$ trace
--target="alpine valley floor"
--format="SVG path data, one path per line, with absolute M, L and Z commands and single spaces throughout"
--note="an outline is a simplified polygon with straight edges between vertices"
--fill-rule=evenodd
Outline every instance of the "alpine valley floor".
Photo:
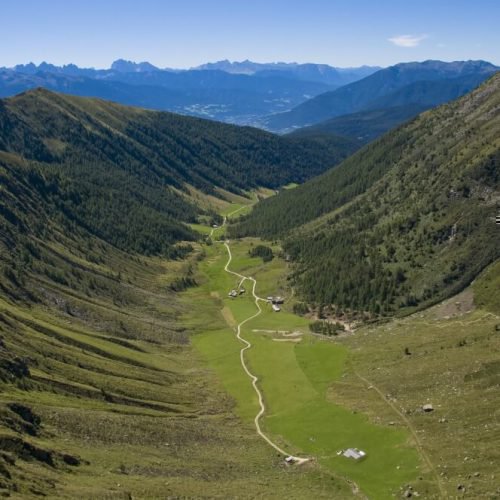
M 279 256 L 279 246 L 272 243 L 275 259 L 266 263 L 247 252 L 262 240 L 247 238 L 228 242 L 232 258 L 222 240 L 198 245 L 186 260 L 172 261 L 144 257 L 131 261 L 127 255 L 110 247 L 93 247 L 95 265 L 80 259 L 70 245 L 46 247 L 55 263 L 78 263 L 98 283 L 86 293 L 40 280 L 36 283 L 47 296 L 60 297 L 54 308 L 40 303 L 29 307 L 5 299 L 0 302 L 1 329 L 6 334 L 2 348 L 27 358 L 30 371 L 13 383 L 3 379 L 0 392 L 3 493 L 15 498 L 163 498 L 167 497 L 360 498 L 382 499 L 410 494 L 424 498 L 495 498 L 500 492 L 497 468 L 500 456 L 496 443 L 499 432 L 500 264 L 491 265 L 466 291 L 446 302 L 415 315 L 357 329 L 354 334 L 323 338 L 310 334 L 307 319 L 291 313 L 294 297 L 286 279 L 288 263 Z M 260 408 L 257 394 L 241 364 L 242 343 L 236 337 L 235 326 L 254 316 L 241 327 L 241 337 L 252 345 L 243 354 L 250 372 L 256 376 L 266 410 L 259 420 L 263 433 L 288 454 L 309 459 L 302 464 L 285 464 L 285 458 L 257 434 L 254 421 Z M 255 292 L 258 297 L 280 294 L 287 300 L 278 314 L 262 301 L 259 316 L 249 279 L 241 283 L 246 292 L 232 300 L 227 293 L 242 281 L 229 270 L 256 280 Z M 239 215 L 251 209 L 250 202 L 239 199 L 218 208 L 222 215 Z M 181 292 L 172 292 L 171 284 L 192 270 L 196 285 Z M 359 462 L 336 454 L 347 447 L 363 449 L 368 455 Z M 226 230 L 200 226 L 195 229 L 218 240 Z M 422 405 L 433 404 L 434 412 L 423 413 Z
M 184 299 L 193 305 L 195 311 L 203 307 L 205 314 L 189 314 L 195 318 L 191 326 L 200 332 L 193 337 L 194 344 L 216 373 L 225 389 L 235 400 L 237 413 L 246 425 L 252 427 L 260 408 L 256 391 L 240 363 L 240 351 L 244 346 L 237 337 L 235 331 L 237 325 L 249 318 L 241 327 L 241 336 L 252 345 L 243 354 L 251 372 L 258 377 L 257 385 L 263 393 L 266 409 L 261 419 L 262 429 L 283 449 L 291 454 L 311 458 L 308 464 L 292 466 L 293 470 L 317 468 L 347 481 L 353 493 L 375 498 L 388 498 L 410 483 L 427 496 L 438 496 L 440 484 L 436 471 L 422 449 L 416 446 L 411 432 L 405 425 L 393 426 L 377 424 L 364 414 L 337 404 L 332 385 L 342 385 L 351 368 L 349 348 L 339 343 L 315 337 L 308 332 L 308 321 L 291 313 L 288 305 L 279 313 L 273 312 L 270 305 L 261 301 L 262 313 L 258 315 L 251 282 L 224 270 L 229 261 L 228 270 L 256 279 L 256 295 L 264 297 L 286 291 L 285 262 L 278 258 L 264 265 L 260 258 L 249 257 L 248 251 L 259 240 L 245 239 L 228 243 L 233 257 L 228 261 L 228 248 L 219 241 L 206 248 L 206 259 L 200 263 L 200 271 L 204 277 L 202 285 L 186 293 Z M 340 456 L 337 451 L 354 446 L 367 452 L 366 458 L 360 462 Z M 227 292 L 240 286 L 245 287 L 245 293 L 235 298 L 229 298 Z M 367 388 L 357 387 L 355 397 L 364 398 Z M 215 237 L 225 229 L 215 230 Z M 396 412 L 392 419 L 399 419 Z
M 270 305 L 261 301 L 262 313 L 258 315 L 250 281 L 224 271 L 226 264 L 231 272 L 256 279 L 256 296 L 290 295 L 286 280 L 286 262 L 278 257 L 267 263 L 247 252 L 261 240 L 247 238 L 227 242 L 233 258 L 228 261 L 228 248 L 220 241 L 206 247 L 206 259 L 200 263 L 201 286 L 186 293 L 184 299 L 204 310 L 191 324 L 199 333 L 193 337 L 194 344 L 215 372 L 222 385 L 235 401 L 237 413 L 247 427 L 252 427 L 259 410 L 258 396 L 240 363 L 240 351 L 244 346 L 236 337 L 236 326 L 250 317 L 241 327 L 241 336 L 252 345 L 243 355 L 262 392 L 266 408 L 260 420 L 261 428 L 277 444 L 291 454 L 311 459 L 307 464 L 291 466 L 292 470 L 317 468 L 349 482 L 353 494 L 381 499 L 411 493 L 427 498 L 448 498 L 469 494 L 474 498 L 494 496 L 500 492 L 495 470 L 500 458 L 493 439 L 499 432 L 498 353 L 500 348 L 498 290 L 500 265 L 492 265 L 466 292 L 424 312 L 374 327 L 361 327 L 353 334 L 330 338 L 319 338 L 309 333 L 307 320 L 291 313 L 292 296 L 279 313 L 273 312 Z M 363 449 L 368 454 L 361 462 L 345 458 L 337 452 L 348 447 Z M 228 297 L 228 290 L 245 287 L 245 293 L 235 298 Z M 433 411 L 428 413 L 422 410 L 423 404 L 433 404 Z M 274 244 L 274 254 L 279 256 L 279 248 Z M 214 236 L 225 232 L 221 227 Z

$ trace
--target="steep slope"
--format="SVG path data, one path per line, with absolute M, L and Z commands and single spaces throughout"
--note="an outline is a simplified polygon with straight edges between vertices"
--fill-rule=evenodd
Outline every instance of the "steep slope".
M 471 61 L 446 63 L 438 61 L 426 61 L 421 63 L 402 63 L 379 71 L 359 81 L 320 95 L 307 101 L 288 112 L 269 117 L 263 122 L 268 129 L 284 131 L 320 122 L 337 116 L 344 115 L 367 109 L 374 109 L 412 104 L 434 105 L 446 102 L 459 96 L 478 85 L 499 69 L 491 64 L 483 61 Z M 416 82 L 426 82 L 418 91 L 411 85 Z M 432 98 L 427 98 L 425 85 L 432 94 Z M 441 82 L 443 85 L 434 85 L 430 82 Z M 378 100 L 386 95 L 388 100 Z M 457 94 L 457 88 L 461 90 L 462 94 Z M 399 91 L 394 97 L 389 95 Z
M 388 95 L 378 98 L 371 102 L 365 111 L 337 117 L 311 126 L 296 130 L 289 135 L 293 137 L 314 137 L 320 135 L 330 134 L 347 137 L 366 143 L 416 116 L 420 113 L 443 102 L 443 95 L 448 100 L 456 99 L 479 85 L 484 79 L 484 75 L 470 75 L 465 77 L 436 81 L 418 81 Z
M 254 212 L 230 231 L 235 237 L 255 233 L 272 239 L 302 225 L 285 238 L 284 248 L 298 264 L 294 275 L 305 301 L 333 304 L 340 308 L 390 313 L 401 309 L 427 305 L 462 289 L 487 265 L 500 256 L 500 233 L 494 221 L 499 206 L 500 110 L 500 75 L 496 75 L 478 89 L 455 102 L 425 113 L 410 123 L 370 144 L 344 162 L 337 168 L 291 191 L 287 191 L 256 206 Z
M 368 105 L 366 109 L 374 109 L 385 108 L 391 106 L 403 106 L 417 103 L 427 109 L 451 100 L 455 100 L 478 86 L 486 79 L 492 75 L 495 71 L 489 71 L 490 68 L 486 67 L 480 69 L 479 74 L 468 74 L 457 77 L 434 81 L 422 80 L 412 83 L 387 95 L 375 99 Z

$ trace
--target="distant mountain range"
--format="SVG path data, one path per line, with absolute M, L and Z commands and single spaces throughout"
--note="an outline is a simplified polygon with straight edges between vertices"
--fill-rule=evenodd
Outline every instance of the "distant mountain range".
M 58 66 L 43 61 L 38 66 L 33 63 L 16 65 L 12 68 L 0 68 L 1 70 L 10 69 L 20 73 L 31 74 L 42 72 L 54 73 L 75 76 L 95 76 L 106 77 L 114 73 L 145 73 L 158 72 L 181 73 L 193 71 L 220 71 L 231 74 L 255 75 L 259 73 L 261 77 L 272 72 L 302 80 L 313 81 L 336 86 L 344 85 L 368 76 L 381 69 L 377 66 L 366 66 L 347 68 L 334 67 L 326 64 L 273 62 L 269 63 L 259 63 L 247 60 L 241 62 L 225 60 L 212 63 L 207 63 L 188 69 L 160 68 L 148 62 L 135 62 L 122 59 L 115 60 L 109 69 L 81 68 L 73 64 Z
M 12 68 L 0 68 L 0 97 L 7 97 L 35 87 L 43 87 L 51 90 L 83 96 L 104 98 L 124 104 L 208 118 L 235 124 L 255 124 L 263 116 L 288 110 L 312 97 L 364 77 L 379 68 L 350 68 L 345 70 L 325 65 L 285 63 L 260 64 L 247 61 L 240 63 L 225 62 L 209 64 L 188 70 L 161 69 L 147 62 L 137 63 L 121 59 L 114 62 L 109 69 L 80 68 L 73 64 L 57 66 L 48 63 L 19 65 Z
M 484 61 L 460 61 L 454 62 L 426 61 L 421 63 L 416 62 L 399 64 L 381 70 L 363 79 L 317 96 L 301 104 L 289 111 L 271 116 L 263 121 L 262 125 L 270 130 L 283 132 L 314 124 L 340 116 L 367 110 L 376 110 L 397 106 L 418 105 L 426 109 L 459 97 L 477 86 L 500 68 Z
M 33 74 L 19 73 L 8 70 L 0 72 L 0 96 L 7 97 L 32 88 L 43 87 L 53 91 L 88 97 L 96 97 L 115 101 L 123 104 L 164 111 L 168 111 L 238 124 L 251 124 L 259 118 L 269 113 L 283 110 L 331 88 L 320 83 L 290 80 L 279 77 L 262 78 L 244 75 L 233 75 L 219 71 L 193 71 L 178 73 L 161 72 L 145 73 L 128 73 L 110 72 L 104 76 L 92 77 L 77 75 L 67 75 L 60 73 L 40 72 Z
M 379 66 L 364 66 L 352 68 L 342 68 L 334 67 L 324 64 L 320 64 L 304 63 L 306 64 L 280 62 L 270 63 L 257 63 L 247 60 L 240 62 L 231 62 L 227 60 L 224 60 L 213 63 L 209 63 L 201 65 L 192 69 L 203 70 L 218 70 L 233 74 L 241 74 L 265 76 L 272 74 L 280 74 L 283 76 L 292 76 L 295 78 L 308 81 L 314 81 L 336 86 L 341 86 L 366 77 L 381 69 Z
M 477 86 L 497 70 L 496 66 L 484 61 L 443 62 L 439 61 L 403 63 L 384 69 L 375 67 L 341 68 L 320 64 L 234 62 L 224 61 L 209 63 L 187 70 L 161 69 L 148 62 L 134 62 L 121 59 L 114 62 L 109 69 L 80 68 L 73 64 L 57 66 L 48 63 L 19 65 L 12 68 L 0 68 L 0 97 L 7 97 L 37 87 L 79 96 L 96 97 L 128 105 L 206 118 L 233 124 L 254 126 L 285 134 L 313 124 L 314 128 L 303 132 L 306 136 L 330 134 L 338 135 L 339 129 L 344 131 L 348 140 L 363 144 L 425 110 L 459 97 Z M 329 121 L 340 117 L 335 124 Z

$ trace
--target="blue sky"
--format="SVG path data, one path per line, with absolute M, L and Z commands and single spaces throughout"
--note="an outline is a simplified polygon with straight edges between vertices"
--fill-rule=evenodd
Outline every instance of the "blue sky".
M 57 64 L 75 63 L 80 66 L 107 67 L 118 57 L 138 61 L 147 60 L 161 67 L 190 67 L 204 62 L 226 59 L 234 60 L 318 62 L 345 67 L 365 64 L 387 66 L 398 62 L 431 59 L 451 60 L 484 59 L 500 65 L 500 0 L 310 0 L 306 1 L 288 0 L 143 0 L 139 1 L 125 0 L 3 0 L 1 4 L 0 66 L 11 66 L 19 63 L 48 61 Z

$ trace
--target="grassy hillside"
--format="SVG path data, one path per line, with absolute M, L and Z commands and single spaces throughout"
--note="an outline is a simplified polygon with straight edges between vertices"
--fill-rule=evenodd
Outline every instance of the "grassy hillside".
M 0 274 L 0 444 L 0 494 L 17 498 L 32 498 L 46 495 L 53 498 L 86 498 L 235 497 L 244 489 L 262 497 L 272 490 L 278 496 L 327 498 L 333 490 L 348 498 L 348 488 L 317 469 L 290 471 L 255 434 L 251 425 L 243 423 L 235 413 L 233 400 L 227 396 L 219 382 L 188 343 L 189 317 L 195 313 L 200 321 L 202 311 L 179 301 L 171 286 L 182 276 L 188 276 L 201 255 L 195 251 L 186 261 L 166 261 L 155 258 L 132 257 L 95 238 L 84 239 L 58 232 L 55 240 L 33 239 L 38 255 L 21 252 L 19 264 Z M 224 322 L 211 309 L 204 319 L 204 328 L 216 328 Z M 11 279 L 21 284 L 25 290 L 20 298 L 13 293 Z
M 230 241 L 232 256 L 230 269 L 256 279 L 258 296 L 278 294 L 287 297 L 280 314 L 273 313 L 269 305 L 261 304 L 265 312 L 243 326 L 243 336 L 253 347 L 244 353 L 263 393 L 267 410 L 261 422 L 265 431 L 286 449 L 313 457 L 318 465 L 352 481 L 370 498 L 405 497 L 406 491 L 423 498 L 453 498 L 465 492 L 475 498 L 493 498 L 498 494 L 496 437 L 499 427 L 495 414 L 499 402 L 497 353 L 500 346 L 498 307 L 499 303 L 499 261 L 484 272 L 470 288 L 435 307 L 407 318 L 388 321 L 380 326 L 365 326 L 352 333 L 326 337 L 309 333 L 308 319 L 291 314 L 295 299 L 286 278 L 288 264 L 276 244 L 271 245 L 276 258 L 267 262 L 248 253 L 262 242 L 256 238 Z M 207 258 L 200 265 L 203 286 L 188 290 L 183 299 L 210 309 L 210 304 L 217 304 L 228 324 L 225 328 L 207 328 L 202 319 L 192 318 L 200 330 L 193 342 L 213 368 L 227 391 L 236 399 L 238 412 L 244 420 L 251 422 L 259 408 L 248 378 L 239 365 L 239 343 L 231 326 L 256 312 L 255 305 L 247 294 L 231 300 L 225 293 L 240 281 L 222 271 L 228 256 L 221 244 L 207 248 Z M 336 454 L 338 450 L 355 443 L 368 453 L 367 459 L 355 464 Z M 431 404 L 434 410 L 428 414 L 421 409 L 424 404 Z
M 333 398 L 328 397 L 328 389 L 333 382 L 342 383 L 342 374 L 347 367 L 348 351 L 326 339 L 317 338 L 309 332 L 307 319 L 292 314 L 291 300 L 286 282 L 286 263 L 280 256 L 264 263 L 260 257 L 251 257 L 248 252 L 258 244 L 258 240 L 246 239 L 241 241 L 230 241 L 232 259 L 230 269 L 257 279 L 257 295 L 262 296 L 279 293 L 288 297 L 279 314 L 273 312 L 270 305 L 262 303 L 263 313 L 243 326 L 243 337 L 253 345 L 245 354 L 252 372 L 259 377 L 258 385 L 263 392 L 267 410 L 261 421 L 265 433 L 287 450 L 298 455 L 314 457 L 314 465 L 354 482 L 362 493 L 373 499 L 383 499 L 397 493 L 401 486 L 415 480 L 419 475 L 426 476 L 420 492 L 435 492 L 433 481 L 410 441 L 410 435 L 402 429 L 396 431 L 375 425 L 362 414 L 354 414 L 350 409 L 338 405 Z M 200 266 L 200 271 L 207 278 L 202 287 L 190 290 L 186 296 L 199 303 L 215 296 L 228 324 L 225 329 L 216 330 L 203 326 L 193 341 L 224 383 L 225 388 L 236 400 L 239 413 L 245 421 L 252 422 L 259 408 L 249 379 L 240 366 L 239 351 L 242 346 L 230 327 L 256 313 L 255 303 L 248 293 L 235 299 L 227 298 L 227 290 L 235 286 L 236 278 L 223 271 L 228 255 L 220 243 L 207 250 L 207 258 Z M 368 453 L 369 458 L 361 462 L 355 462 L 338 455 L 338 450 L 357 445 Z M 337 496 L 332 488 L 332 498 Z M 278 248 L 274 247 L 276 254 L 280 253 Z
M 500 117 L 498 110 L 500 99 L 500 76 L 496 75 L 475 91 L 455 102 L 424 114 L 409 124 L 384 136 L 351 157 L 337 168 L 293 190 L 285 192 L 256 206 L 254 211 L 229 232 L 234 236 L 256 234 L 269 238 L 284 236 L 294 228 L 298 228 L 286 237 L 283 247 L 297 263 L 294 279 L 306 301 L 322 304 L 332 304 L 340 310 L 362 310 L 377 314 L 392 313 L 402 308 L 408 310 L 434 302 L 462 289 L 487 265 L 500 256 L 500 233 L 494 221 L 498 208 L 499 191 Z
M 332 399 L 358 412 L 370 415 L 370 420 L 392 429 L 411 428 L 429 460 L 429 464 L 440 484 L 441 498 L 456 498 L 463 495 L 472 498 L 496 498 L 500 492 L 496 465 L 500 458 L 497 444 L 500 427 L 498 418 L 500 371 L 498 356 L 500 345 L 499 288 L 500 267 L 497 261 L 464 292 L 426 311 L 376 327 L 364 327 L 355 334 L 338 341 L 351 352 L 350 364 L 341 382 L 332 384 L 329 393 Z M 425 494 L 421 479 L 410 484 L 423 498 L 434 498 Z M 434 410 L 428 413 L 422 411 L 423 404 L 431 404 Z

